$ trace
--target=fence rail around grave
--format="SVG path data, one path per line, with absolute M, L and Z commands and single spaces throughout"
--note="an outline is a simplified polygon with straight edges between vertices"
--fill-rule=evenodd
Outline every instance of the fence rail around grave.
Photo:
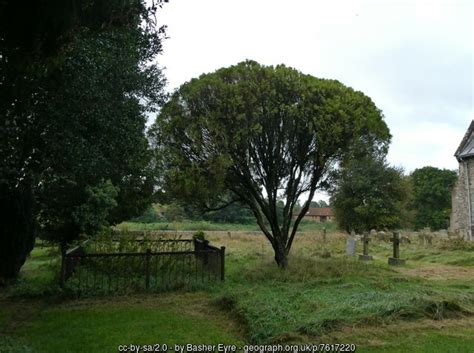
M 223 281 L 225 277 L 225 247 L 219 248 L 209 245 L 208 241 L 180 239 L 178 240 L 157 240 L 147 244 L 150 247 L 143 251 L 128 252 L 105 253 L 95 252 L 87 253 L 84 247 L 80 246 L 69 250 L 62 256 L 61 282 L 64 287 L 71 289 L 79 294 L 90 292 L 107 293 L 137 291 L 160 291 L 184 288 L 200 285 L 213 281 Z

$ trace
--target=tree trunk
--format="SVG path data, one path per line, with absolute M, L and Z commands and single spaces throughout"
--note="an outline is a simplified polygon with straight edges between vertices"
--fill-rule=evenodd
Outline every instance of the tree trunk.
M 284 269 L 286 269 L 288 265 L 288 257 L 285 246 L 281 240 L 277 238 L 276 240 L 275 238 L 275 245 L 273 245 L 274 250 L 275 254 L 274 258 L 279 268 Z
M 33 215 L 33 201 L 31 189 L 10 191 L 5 185 L 0 188 L 0 210 L 2 217 L 0 224 L 0 286 L 6 285 L 11 281 L 17 278 L 19 272 L 27 257 L 33 248 L 35 239 L 35 223 Z

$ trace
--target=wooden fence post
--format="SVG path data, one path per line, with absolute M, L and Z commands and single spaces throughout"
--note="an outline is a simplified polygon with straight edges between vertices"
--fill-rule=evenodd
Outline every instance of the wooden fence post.
M 149 249 L 147 249 L 146 254 L 146 266 L 145 270 L 146 274 L 145 285 L 146 290 L 148 290 L 150 285 L 150 264 L 151 250 Z
M 65 256 L 66 258 L 66 253 L 62 248 L 61 250 L 61 270 L 60 283 L 60 287 L 63 288 L 65 283 L 65 274 L 66 268 L 65 270 L 66 261 Z
M 220 258 L 221 264 L 220 262 L 221 268 L 221 281 L 224 281 L 225 279 L 225 248 L 223 245 L 220 249 Z

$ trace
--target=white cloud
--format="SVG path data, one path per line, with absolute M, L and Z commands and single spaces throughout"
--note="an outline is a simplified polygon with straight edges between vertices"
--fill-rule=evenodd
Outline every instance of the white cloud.
M 425 166 L 436 166 L 440 168 L 453 169 L 457 169 L 457 163 L 454 157 L 454 153 L 465 132 L 455 128 L 447 122 L 441 123 L 418 122 L 414 121 L 410 126 L 404 126 L 392 128 L 393 139 L 391 148 L 388 156 L 390 161 L 397 166 L 403 166 L 406 172 L 410 172 L 417 168 Z
M 165 5 L 159 15 L 159 22 L 167 25 L 169 38 L 164 44 L 164 53 L 159 60 L 166 70 L 170 90 L 203 73 L 234 64 L 248 58 L 264 64 L 285 64 L 318 77 L 334 78 L 369 95 L 383 112 L 393 136 L 389 160 L 409 171 L 426 165 L 454 169 L 457 165 L 453 153 L 473 117 L 473 1 L 361 1 L 334 1 L 296 0 L 291 2 L 279 0 L 175 0 Z

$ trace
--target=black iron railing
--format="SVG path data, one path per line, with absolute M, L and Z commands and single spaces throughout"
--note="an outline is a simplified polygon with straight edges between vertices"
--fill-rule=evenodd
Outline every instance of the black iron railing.
M 145 250 L 139 245 L 136 252 L 110 252 L 106 253 L 85 251 L 91 249 L 90 245 L 76 247 L 66 252 L 62 258 L 61 281 L 64 287 L 70 288 L 79 294 L 87 292 L 122 292 L 148 290 L 166 290 L 191 287 L 213 281 L 223 281 L 225 277 L 225 247 L 218 248 L 211 245 L 206 241 L 196 240 L 159 240 L 145 243 L 149 247 Z M 91 247 L 93 249 L 101 249 L 100 245 Z

